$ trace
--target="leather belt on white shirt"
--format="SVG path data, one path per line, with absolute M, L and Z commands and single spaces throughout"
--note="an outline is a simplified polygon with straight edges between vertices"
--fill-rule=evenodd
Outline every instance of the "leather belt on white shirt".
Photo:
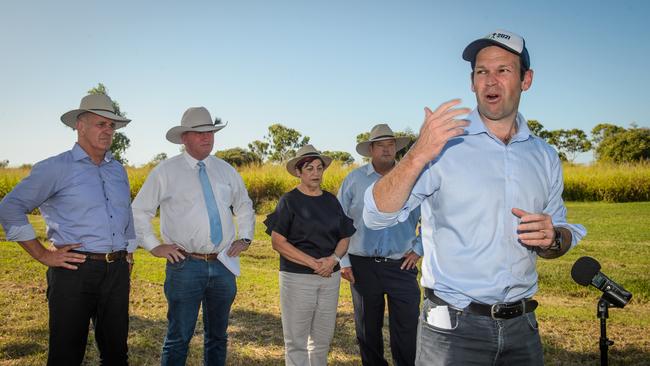
M 179 249 L 179 251 L 183 256 L 188 257 L 186 256 L 191 256 L 195 258 L 207 261 L 214 261 L 218 259 L 217 257 L 219 253 L 209 253 L 205 254 L 201 253 L 197 253 L 187 252 L 181 249 Z

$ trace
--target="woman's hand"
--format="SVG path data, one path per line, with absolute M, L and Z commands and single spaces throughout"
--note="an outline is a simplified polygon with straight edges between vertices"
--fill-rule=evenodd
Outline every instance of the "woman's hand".
M 333 272 L 334 267 L 338 264 L 338 261 L 334 255 L 330 255 L 332 256 L 316 259 L 316 262 L 320 263 L 320 268 L 314 272 L 324 277 L 330 277 Z

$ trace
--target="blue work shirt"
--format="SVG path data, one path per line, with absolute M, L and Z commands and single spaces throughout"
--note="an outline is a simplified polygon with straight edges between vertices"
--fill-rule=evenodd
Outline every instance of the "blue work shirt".
M 75 144 L 71 150 L 49 158 L 34 165 L 29 176 L 22 180 L 0 203 L 0 222 L 4 228 L 9 241 L 24 241 L 36 238 L 34 230 L 28 221 L 26 215 L 38 206 L 47 225 L 46 232 L 48 239 L 56 246 L 81 243 L 81 247 L 75 250 L 99 253 L 105 253 L 127 249 L 130 240 L 129 250 L 133 251 L 136 246 L 132 212 L 130 202 L 130 189 L 126 171 L 120 163 L 112 158 L 109 150 L 100 164 L 96 165 L 79 145 Z
M 374 184 L 366 190 L 364 216 L 365 224 L 372 228 L 379 228 L 393 225 L 408 218 L 409 212 L 421 205 L 422 221 L 421 225 L 424 251 L 421 282 L 424 287 L 432 288 L 439 297 L 458 308 L 464 308 L 472 301 L 488 304 L 517 301 L 532 297 L 537 290 L 536 252 L 520 243 L 517 234 L 518 218 L 510 212 L 515 207 L 531 213 L 544 213 L 550 215 L 554 226 L 567 228 L 572 234 L 572 248 L 587 233 L 583 226 L 566 223 L 566 208 L 562 199 L 563 184 L 562 167 L 556 151 L 542 139 L 532 135 L 523 116 L 519 113 L 516 120 L 518 131 L 507 145 L 487 130 L 476 109 L 467 117 L 470 122 L 464 135 L 451 139 L 440 154 L 423 169 L 404 207 L 399 211 L 392 213 L 378 212 L 372 192 Z
M 371 162 L 354 170 L 345 178 L 338 192 L 338 198 L 346 215 L 353 219 L 356 233 L 351 237 L 347 254 L 341 259 L 341 267 L 351 267 L 348 254 L 369 257 L 382 257 L 394 259 L 399 259 L 412 250 L 421 257 L 423 254 L 421 237 L 415 233 L 420 217 L 420 211 L 419 206 L 411 211 L 406 220 L 388 228 L 377 230 L 371 230 L 364 224 L 363 219 L 364 194 L 367 188 L 381 177 L 375 170 Z

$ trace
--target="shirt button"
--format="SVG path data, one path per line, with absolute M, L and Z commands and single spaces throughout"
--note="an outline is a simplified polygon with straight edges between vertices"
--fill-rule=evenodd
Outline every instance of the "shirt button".
M 112 236 L 115 236 L 115 233 L 112 233 Z
M 113 218 L 112 214 L 111 216 L 110 214 L 110 218 Z

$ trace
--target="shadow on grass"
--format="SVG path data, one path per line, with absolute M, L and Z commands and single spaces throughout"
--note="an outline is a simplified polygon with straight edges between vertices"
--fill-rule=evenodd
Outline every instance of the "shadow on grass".
M 0 345 L 0 360 L 12 360 L 19 359 L 46 353 L 48 349 L 47 345 L 48 335 L 49 334 L 47 329 L 37 328 L 32 328 L 12 334 L 14 339 L 8 341 Z
M 281 320 L 279 316 L 252 310 L 236 309 L 231 312 L 228 365 L 284 365 Z M 166 333 L 167 319 L 151 319 L 138 316 L 130 316 L 129 351 L 131 365 L 159 365 L 161 348 Z M 46 359 L 48 332 L 46 327 L 26 328 L 13 335 L 13 340 L 0 344 L 0 360 L 13 360 L 16 365 L 26 365 L 35 359 Z M 359 365 L 358 358 L 349 359 L 358 353 L 355 336 L 353 317 L 350 312 L 339 312 L 337 319 L 337 326 L 331 350 L 334 360 L 329 363 L 333 365 Z M 596 337 L 593 340 L 593 349 L 588 352 L 575 352 L 564 349 L 554 341 L 545 337 L 545 365 L 598 365 L 601 361 Z M 650 358 L 650 349 L 641 347 L 631 346 L 624 347 L 614 344 L 609 350 L 609 365 L 647 365 Z M 190 349 L 187 365 L 202 365 L 203 349 L 203 326 L 200 319 Z M 89 365 L 98 364 L 98 354 L 91 328 L 86 355 L 85 364 Z
M 590 365 L 600 365 L 600 353 L 596 338 L 594 342 L 593 352 L 574 352 L 552 346 L 545 345 L 544 351 L 545 365 L 577 366 Z M 609 365 L 614 366 L 618 365 L 633 366 L 646 366 L 650 364 L 650 349 L 645 349 L 632 346 L 628 346 L 618 350 L 615 345 L 609 348 L 608 359 Z

